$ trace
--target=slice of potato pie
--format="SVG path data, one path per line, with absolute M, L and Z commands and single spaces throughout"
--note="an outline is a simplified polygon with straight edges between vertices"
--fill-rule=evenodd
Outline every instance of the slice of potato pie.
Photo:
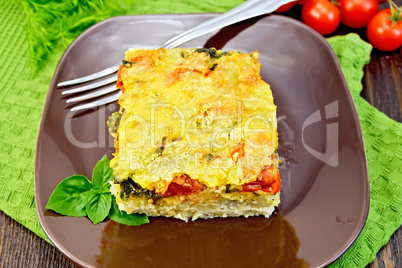
M 109 117 L 108 124 L 109 130 L 114 139 L 116 152 L 111 162 L 115 179 L 111 188 L 120 209 L 130 213 L 145 213 L 149 216 L 165 216 L 185 220 L 201 218 L 263 215 L 269 217 L 280 202 L 280 189 L 281 185 L 276 151 L 278 143 L 276 111 L 270 86 L 261 79 L 257 52 L 247 54 L 235 51 L 225 52 L 213 49 L 190 49 L 186 48 L 166 49 L 161 48 L 154 50 L 132 49 L 128 50 L 118 73 L 117 87 L 121 89 L 122 94 L 119 100 L 120 110 Z

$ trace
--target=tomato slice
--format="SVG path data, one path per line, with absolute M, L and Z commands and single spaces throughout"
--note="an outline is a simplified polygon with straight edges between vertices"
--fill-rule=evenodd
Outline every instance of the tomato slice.
M 252 192 L 256 191 L 261 190 L 263 189 L 261 183 L 259 182 L 249 182 L 251 183 L 244 184 L 242 190 L 242 192 Z
M 274 167 L 270 166 L 272 167 L 267 167 L 262 170 L 257 177 L 257 180 L 243 185 L 242 190 L 242 192 L 253 192 L 258 190 L 262 190 L 266 192 L 273 193 L 277 193 L 280 191 L 281 185 L 280 176 L 279 171 L 277 167 Z
M 203 184 L 197 180 L 192 179 L 186 174 L 181 174 L 183 175 L 175 176 L 169 185 L 165 193 L 161 195 L 165 197 L 170 196 L 177 195 L 181 196 L 182 195 L 186 195 L 199 192 L 203 187 Z
M 233 157 L 237 152 L 238 154 L 238 158 L 241 158 L 245 156 L 245 144 L 246 143 L 242 142 L 240 143 L 239 143 L 237 147 L 232 151 L 231 156 Z
M 257 178 L 257 180 L 261 182 L 265 185 L 269 185 L 275 182 L 279 176 L 279 172 L 277 168 L 271 169 L 273 168 L 264 168 L 260 173 Z
M 125 92 L 124 84 L 123 83 L 121 79 L 121 73 L 124 67 L 124 65 L 120 65 L 117 76 L 116 88 L 120 88 L 123 93 Z

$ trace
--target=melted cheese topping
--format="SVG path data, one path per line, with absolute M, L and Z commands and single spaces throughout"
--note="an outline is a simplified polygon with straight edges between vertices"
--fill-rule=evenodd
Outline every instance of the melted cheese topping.
M 258 53 L 245 54 L 238 52 L 223 52 L 219 50 L 173 49 L 161 49 L 154 50 L 131 49 L 127 52 L 124 64 L 119 73 L 124 92 L 119 99 L 121 117 L 119 126 L 114 134 L 116 151 L 111 163 L 116 181 L 123 181 L 129 177 L 142 187 L 163 192 L 174 177 L 184 173 L 209 187 L 219 186 L 229 184 L 240 185 L 254 181 L 264 167 L 277 164 L 274 153 L 278 144 L 276 118 L 276 108 L 269 85 L 262 80 L 259 72 Z

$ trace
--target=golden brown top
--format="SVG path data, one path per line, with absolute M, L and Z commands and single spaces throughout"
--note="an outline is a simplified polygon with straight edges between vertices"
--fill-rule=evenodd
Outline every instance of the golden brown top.
M 241 185 L 255 180 L 263 168 L 276 163 L 274 153 L 277 147 L 276 110 L 269 85 L 261 79 L 257 52 L 246 54 L 239 52 L 227 52 L 211 49 L 160 49 L 153 50 L 129 49 L 119 71 L 119 80 L 117 84 L 124 92 L 120 98 L 120 122 L 114 135 L 116 151 L 115 156 L 111 163 L 116 180 L 121 181 L 130 177 L 143 188 L 154 189 L 166 188 L 169 182 L 175 177 L 186 174 L 192 179 L 197 180 L 210 187 L 229 184 Z

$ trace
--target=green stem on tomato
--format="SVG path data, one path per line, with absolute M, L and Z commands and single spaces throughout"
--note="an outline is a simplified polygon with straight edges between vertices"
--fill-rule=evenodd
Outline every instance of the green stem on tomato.
M 340 2 L 339 4 L 338 0 L 332 0 L 330 1 L 333 5 L 338 6 L 340 6 Z
M 398 7 L 392 0 L 388 0 L 389 5 L 390 7 L 391 13 L 391 17 L 389 18 L 392 22 L 392 27 L 400 21 L 402 21 L 402 7 Z

